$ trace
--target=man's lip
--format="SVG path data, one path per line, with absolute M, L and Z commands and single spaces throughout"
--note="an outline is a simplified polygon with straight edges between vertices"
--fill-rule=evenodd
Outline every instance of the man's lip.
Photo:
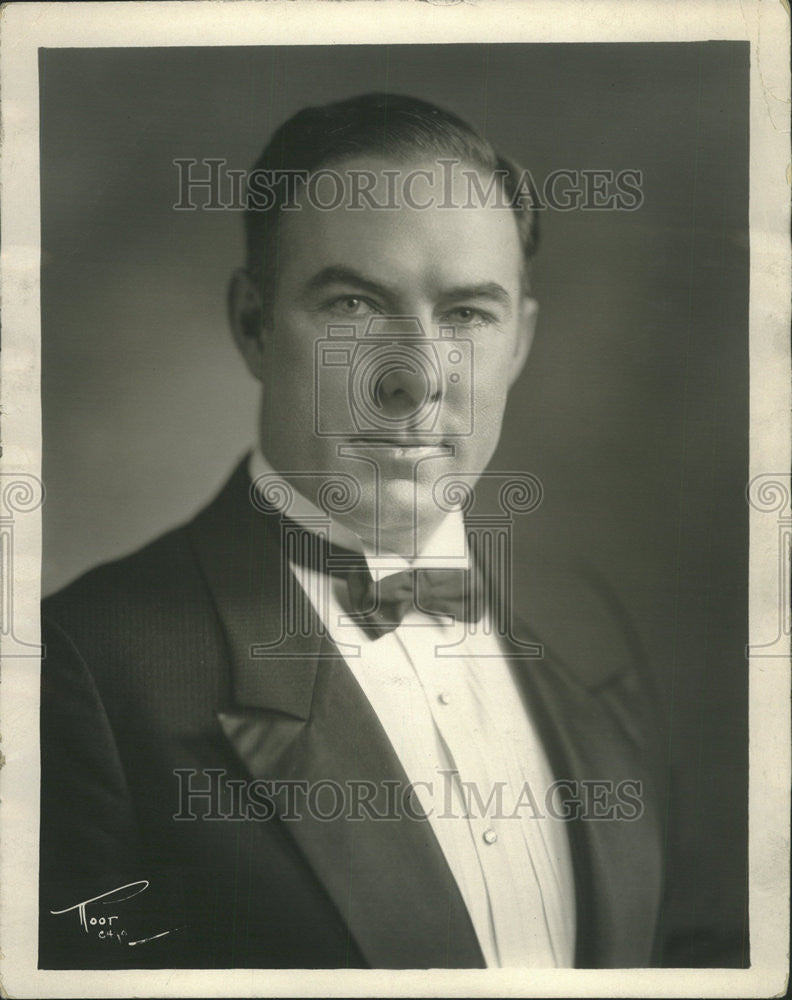
M 362 444 L 383 445 L 396 448 L 423 448 L 444 446 L 447 443 L 442 439 L 434 437 L 430 439 L 410 437 L 378 437 L 369 436 L 349 438 L 351 444 Z

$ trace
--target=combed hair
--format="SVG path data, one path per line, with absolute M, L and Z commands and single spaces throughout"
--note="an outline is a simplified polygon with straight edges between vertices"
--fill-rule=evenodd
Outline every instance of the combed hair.
M 395 159 L 416 155 L 453 158 L 488 173 L 501 172 L 503 188 L 516 217 L 524 264 L 523 271 L 526 283 L 531 258 L 536 250 L 538 239 L 538 220 L 533 189 L 527 206 L 513 199 L 523 173 L 519 165 L 499 154 L 490 143 L 459 117 L 428 102 L 416 98 L 385 93 L 375 93 L 301 110 L 278 128 L 252 168 L 253 172 L 313 172 L 365 154 Z M 248 208 L 245 214 L 247 266 L 268 299 L 275 266 L 273 252 L 282 201 L 276 186 L 274 203 L 268 209 Z

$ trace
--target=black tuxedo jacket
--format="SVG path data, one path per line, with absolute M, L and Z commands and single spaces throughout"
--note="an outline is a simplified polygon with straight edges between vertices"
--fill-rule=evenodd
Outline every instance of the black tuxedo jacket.
M 283 618 L 279 517 L 258 512 L 248 500 L 250 482 L 242 462 L 215 500 L 191 521 L 123 560 L 97 568 L 45 602 L 42 689 L 42 782 L 40 958 L 41 967 L 335 967 L 414 968 L 483 966 L 482 956 L 466 907 L 429 824 L 411 817 L 324 820 L 302 809 L 300 819 L 250 817 L 233 805 L 242 781 L 263 780 L 407 785 L 402 767 L 351 671 L 315 619 L 279 644 Z M 580 819 L 568 821 L 577 903 L 576 965 L 586 967 L 641 967 L 659 960 L 663 872 L 662 761 L 634 645 L 606 595 L 574 574 L 543 576 L 535 591 L 519 595 L 530 616 L 520 637 L 544 644 L 541 659 L 513 659 L 513 670 L 556 777 L 573 782 L 595 779 L 641 781 L 643 814 L 633 821 Z M 181 794 L 191 773 L 193 790 L 216 781 L 215 819 L 207 801 L 194 799 L 198 819 L 173 818 L 185 812 Z M 252 645 L 276 646 L 276 656 L 251 657 Z M 88 900 L 84 927 L 75 905 Z M 94 898 L 135 883 L 112 897 Z

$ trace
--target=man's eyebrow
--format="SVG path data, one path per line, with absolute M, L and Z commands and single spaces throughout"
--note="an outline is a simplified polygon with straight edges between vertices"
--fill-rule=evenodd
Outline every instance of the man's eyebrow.
M 306 282 L 305 287 L 306 292 L 316 292 L 335 284 L 349 285 L 379 296 L 395 296 L 396 290 L 388 285 L 367 277 L 355 269 L 339 265 L 332 265 L 321 269 Z M 498 282 L 486 281 L 454 286 L 442 290 L 438 298 L 442 301 L 454 301 L 469 298 L 484 298 L 497 302 L 510 311 L 512 307 L 512 298 L 506 289 Z
M 467 285 L 461 285 L 443 290 L 441 298 L 445 299 L 486 298 L 494 300 L 506 307 L 511 307 L 512 301 L 511 296 L 503 286 L 496 282 L 483 282 Z
M 383 283 L 372 280 L 356 270 L 343 266 L 332 265 L 322 269 L 315 274 L 306 282 L 305 290 L 309 292 L 321 291 L 328 286 L 335 284 L 351 285 L 374 294 L 392 294 L 393 290 Z

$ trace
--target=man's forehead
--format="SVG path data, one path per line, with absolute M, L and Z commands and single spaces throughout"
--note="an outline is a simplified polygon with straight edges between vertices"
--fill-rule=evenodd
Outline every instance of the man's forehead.
M 390 188 L 370 188 L 371 198 L 358 198 L 354 208 L 346 201 L 334 207 L 322 208 L 302 190 L 298 209 L 282 212 L 279 253 L 282 265 L 289 265 L 303 271 L 340 263 L 371 272 L 380 267 L 390 267 L 402 273 L 431 264 L 434 271 L 448 271 L 448 280 L 481 279 L 519 272 L 521 259 L 519 236 L 512 209 L 471 199 L 459 166 L 451 170 L 434 160 L 399 161 L 375 157 L 349 159 L 331 168 L 346 185 L 345 197 L 359 189 L 361 171 Z M 407 199 L 402 185 L 411 184 Z M 455 178 L 452 189 L 448 185 L 452 172 Z M 486 175 L 478 174 L 479 180 L 487 180 Z

